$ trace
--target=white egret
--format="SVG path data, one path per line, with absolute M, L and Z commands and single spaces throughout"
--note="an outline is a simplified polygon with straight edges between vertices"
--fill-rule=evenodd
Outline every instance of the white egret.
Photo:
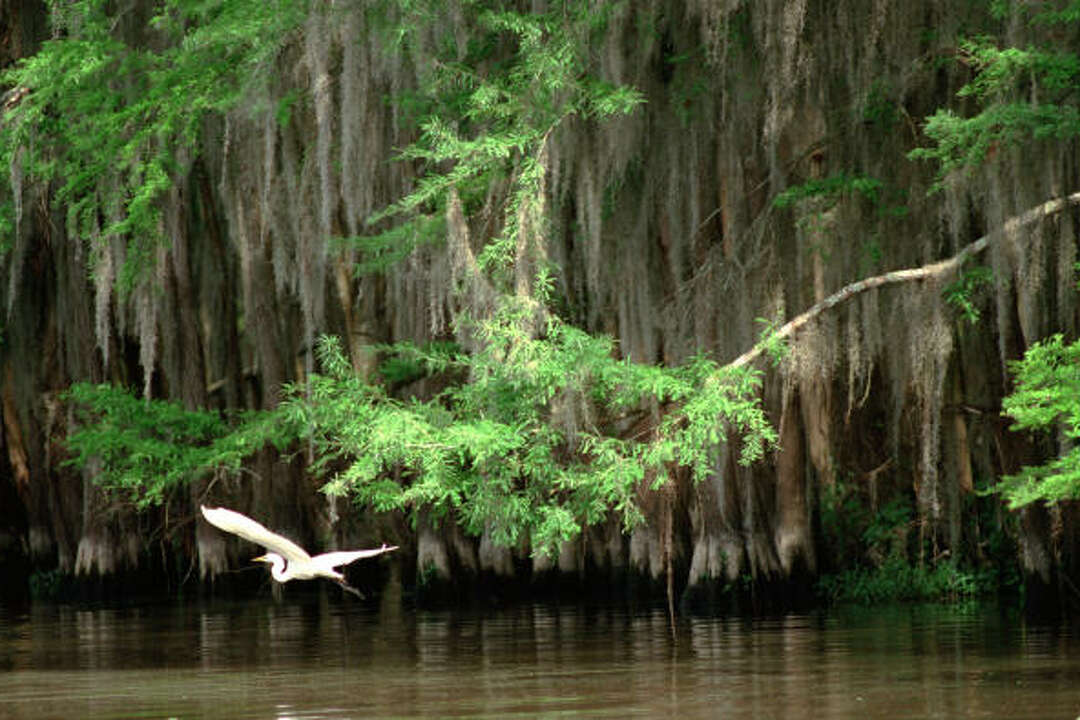
M 335 569 L 360 559 L 372 557 L 395 550 L 398 546 L 389 546 L 384 543 L 380 548 L 363 550 L 331 552 L 312 556 L 292 541 L 268 530 L 258 522 L 238 512 L 224 508 L 209 508 L 201 506 L 202 513 L 208 522 L 224 531 L 235 534 L 255 544 L 263 546 L 271 551 L 253 560 L 273 565 L 271 571 L 273 579 L 281 584 L 294 579 L 310 579 L 321 577 L 334 581 L 345 590 L 363 598 L 363 593 L 347 584 L 344 575 Z

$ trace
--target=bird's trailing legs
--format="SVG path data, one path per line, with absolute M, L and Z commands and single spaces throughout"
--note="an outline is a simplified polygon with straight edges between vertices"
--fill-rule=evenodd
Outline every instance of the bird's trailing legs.
M 362 600 L 366 600 L 366 596 L 361 591 L 350 585 L 343 580 L 337 580 L 335 581 L 343 590 L 355 595 Z

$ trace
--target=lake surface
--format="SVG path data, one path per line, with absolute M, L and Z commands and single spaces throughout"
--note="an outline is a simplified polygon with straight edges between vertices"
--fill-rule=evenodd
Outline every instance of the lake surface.
M 490 612 L 436 612 L 411 609 L 388 597 L 381 606 L 360 604 L 328 587 L 326 592 L 235 602 L 192 599 L 125 607 L 38 604 L 18 613 L 0 609 L 0 718 L 244 718 L 545 717 L 815 718 L 1077 718 L 1080 714 L 1080 642 L 1073 627 L 1031 625 L 1015 612 L 980 606 L 859 608 L 761 618 L 682 617 L 674 638 L 664 611 L 525 604 Z

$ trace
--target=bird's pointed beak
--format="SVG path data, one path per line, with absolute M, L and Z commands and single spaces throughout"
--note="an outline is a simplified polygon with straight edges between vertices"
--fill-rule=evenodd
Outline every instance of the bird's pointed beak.
M 271 561 L 266 555 L 262 555 L 252 559 L 252 562 L 270 563 Z

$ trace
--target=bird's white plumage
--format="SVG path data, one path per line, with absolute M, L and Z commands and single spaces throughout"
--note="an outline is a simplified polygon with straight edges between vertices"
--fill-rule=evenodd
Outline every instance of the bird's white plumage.
M 312 560 L 326 567 L 333 568 L 349 564 L 360 559 L 376 556 L 394 548 L 385 545 L 379 548 L 363 550 L 330 552 L 315 556 Z
M 344 588 L 359 595 L 359 591 L 347 585 L 342 574 L 335 569 L 363 558 L 373 557 L 398 548 L 384 544 L 376 549 L 331 552 L 312 556 L 289 539 L 272 532 L 256 521 L 238 512 L 224 508 L 208 508 L 202 505 L 201 512 L 208 522 L 222 530 L 234 534 L 271 551 L 256 560 L 272 564 L 272 577 L 279 582 L 286 582 L 293 579 L 311 579 L 317 577 L 325 577 L 339 583 Z
M 289 539 L 272 532 L 256 521 L 238 512 L 224 508 L 209 508 L 201 506 L 202 513 L 206 520 L 220 529 L 239 536 L 253 543 L 264 547 L 283 556 L 291 564 L 301 564 L 311 562 L 312 558 L 308 553 Z

